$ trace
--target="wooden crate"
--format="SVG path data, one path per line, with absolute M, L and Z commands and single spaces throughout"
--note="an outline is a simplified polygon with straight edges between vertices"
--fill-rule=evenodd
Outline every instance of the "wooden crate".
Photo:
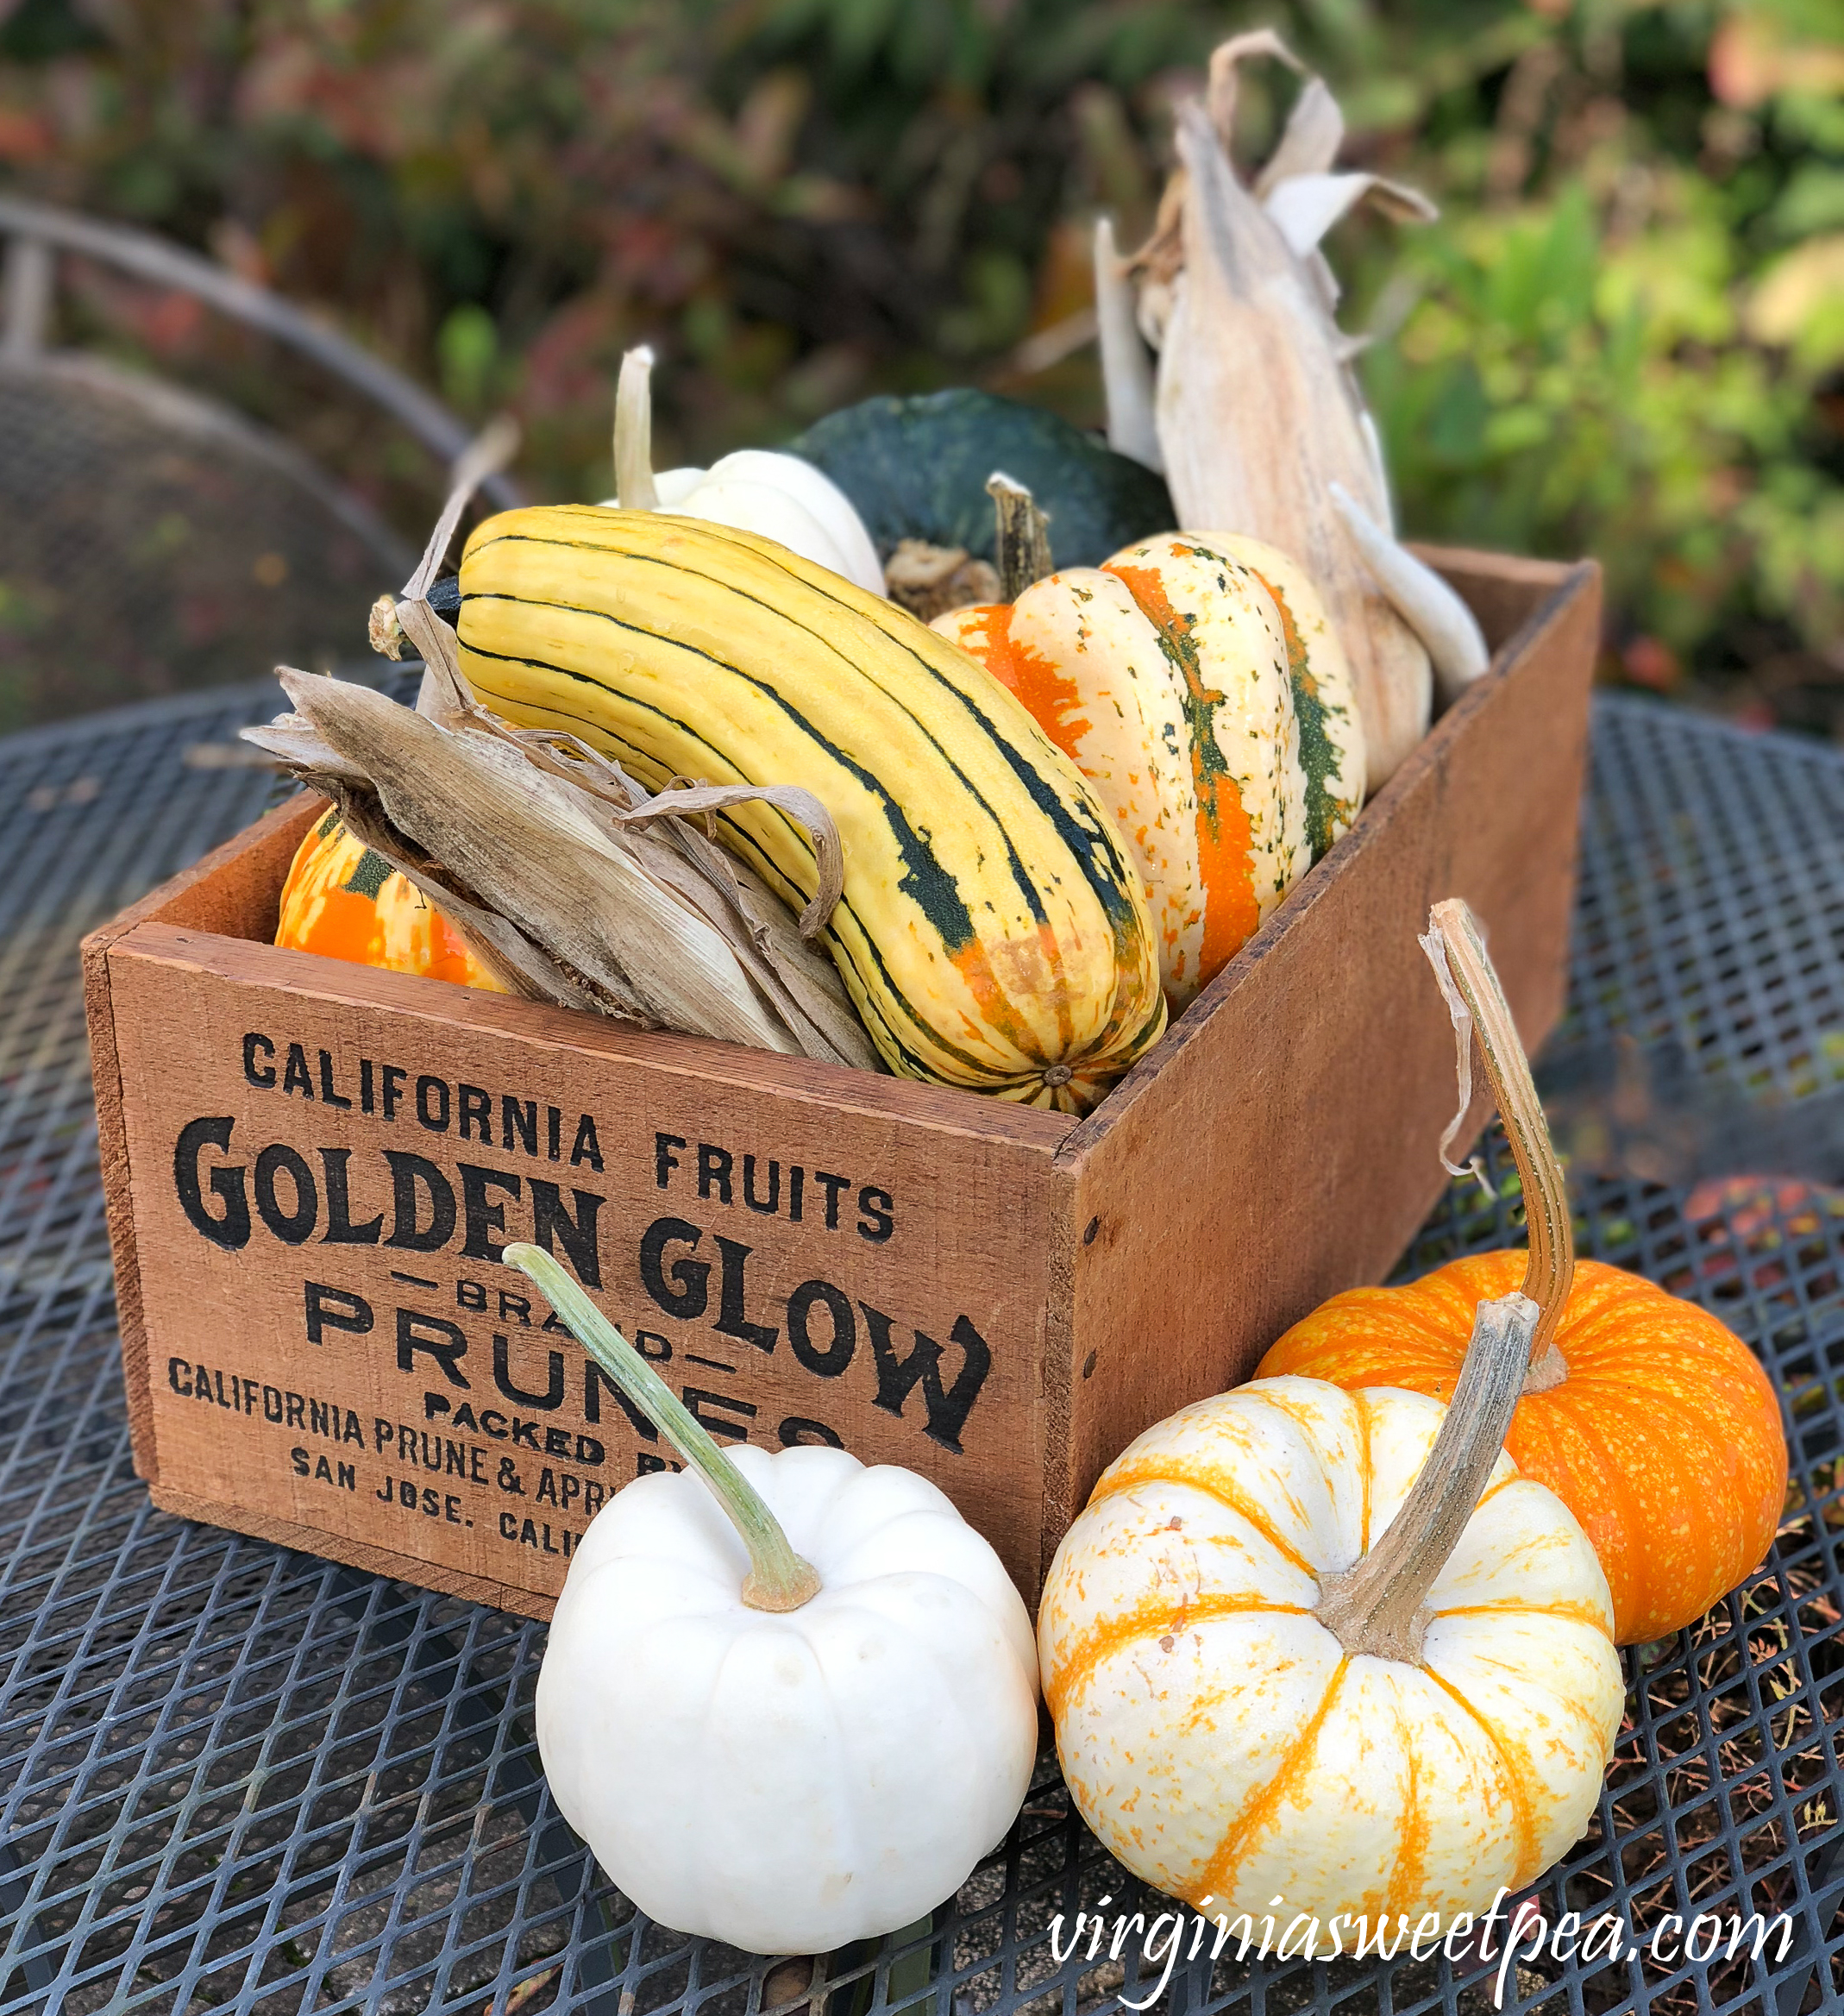
M 716 1434 L 775 1447 L 821 1439 L 930 1474 L 994 1542 L 1028 1597 L 1100 1468 L 1135 1434 L 1178 1405 L 1245 1378 L 1269 1341 L 1328 1293 L 1385 1272 L 1444 1184 L 1434 1147 L 1453 1101 L 1452 1033 L 1416 941 L 1432 900 L 1464 895 L 1483 920 L 1522 1032 L 1534 1046 L 1560 1012 L 1599 595 L 1596 570 L 1445 551 L 1439 562 L 1475 606 L 1498 659 L 1266 926 L 1102 1105 L 1081 1122 L 950 1090 L 669 1034 L 276 948 L 270 942 L 286 866 L 320 802 L 298 799 L 97 932 L 85 945 L 86 988 L 135 1464 L 160 1507 L 529 1614 L 545 1615 L 595 1506 L 668 1454 L 494 1253 L 515 1236 L 547 1238 Z

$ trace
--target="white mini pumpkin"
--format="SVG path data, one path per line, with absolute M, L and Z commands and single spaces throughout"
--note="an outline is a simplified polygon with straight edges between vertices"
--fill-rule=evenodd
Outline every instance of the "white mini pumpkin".
M 756 1952 L 813 1954 L 907 1926 L 953 1894 L 1011 1825 L 1027 1789 L 1038 1747 L 1037 1666 L 1031 1619 L 997 1555 L 932 1483 L 895 1466 L 869 1466 L 831 1447 L 720 1450 L 548 1253 L 515 1244 L 505 1257 L 538 1283 L 572 1331 L 687 1458 L 687 1468 L 632 1481 L 598 1515 L 572 1558 L 540 1673 L 535 1705 L 538 1747 L 555 1802 L 620 1890 L 661 1924 Z
M 1594 1811 L 1624 1705 L 1609 1585 L 1586 1533 L 1558 1496 L 1518 1471 L 1502 1447 L 1527 1380 L 1545 1376 L 1532 1353 L 1568 1294 L 1569 1214 L 1560 1184 L 1544 1181 L 1528 1148 L 1542 1112 L 1497 977 L 1465 904 L 1435 905 L 1423 945 L 1450 998 L 1459 1039 L 1461 1115 L 1471 1102 L 1470 1046 L 1476 1034 L 1531 1206 L 1526 1291 L 1479 1303 L 1451 1404 L 1387 1386 L 1350 1391 L 1318 1379 L 1273 1376 L 1188 1407 L 1142 1435 L 1105 1472 L 1052 1562 L 1039 1612 L 1039 1656 L 1065 1776 L 1082 1816 L 1129 1868 L 1211 1916 L 1264 1913 L 1274 1900 L 1320 1920 L 1477 1914 L 1530 1882 L 1578 1837 Z
M 850 499 L 820 470 L 799 456 L 760 449 L 733 450 L 707 468 L 681 468 L 655 474 L 650 467 L 650 350 L 642 346 L 624 355 L 617 394 L 615 459 L 618 496 L 605 501 L 616 507 L 658 510 L 767 537 L 877 595 L 886 594 L 885 573 L 868 531 Z
M 819 1575 L 819 1592 L 786 1615 L 749 1608 L 741 1594 L 749 1554 L 706 1484 L 693 1470 L 636 1479 L 595 1518 L 572 1561 L 537 1686 L 539 1749 L 559 1806 L 623 1892 L 660 1922 L 758 1952 L 818 1953 L 910 1924 L 953 1893 L 1011 1825 L 1027 1788 L 1037 1743 L 1036 1663 L 1029 1617 L 994 1554 L 936 1487 L 917 1474 L 819 1446 L 770 1453 L 743 1446 L 726 1452 Z

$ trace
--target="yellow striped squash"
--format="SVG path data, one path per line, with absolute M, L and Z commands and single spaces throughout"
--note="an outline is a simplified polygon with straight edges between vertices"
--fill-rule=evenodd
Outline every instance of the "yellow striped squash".
M 1162 1031 L 1165 1019 L 1145 895 L 1131 857 L 1089 787 L 1009 693 L 905 612 L 763 537 L 672 516 L 588 506 L 542 506 L 501 514 L 475 529 L 461 561 L 459 631 L 462 673 L 482 701 L 516 723 L 574 731 L 656 789 L 673 778 L 804 785 L 828 807 L 844 840 L 844 893 L 825 933 L 831 953 L 879 1052 L 896 1073 L 1070 1112 L 1084 1111 Z M 724 840 L 798 908 L 818 887 L 813 848 L 803 827 L 771 806 L 750 803 L 718 816 Z
M 1012 606 L 952 611 L 933 625 L 1009 685 L 1092 782 L 1127 839 L 1146 883 L 1160 947 L 1162 980 L 1173 1008 L 1182 1008 L 1214 976 L 1355 816 L 1365 757 L 1349 669 L 1303 570 L 1255 540 L 1186 533 L 1161 535 L 1117 553 L 1100 568 L 1068 569 L 1029 587 Z

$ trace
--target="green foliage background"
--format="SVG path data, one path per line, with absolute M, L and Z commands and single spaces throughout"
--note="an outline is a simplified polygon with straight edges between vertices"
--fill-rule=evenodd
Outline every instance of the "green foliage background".
M 1157 0 L 0 0 L 0 185 L 160 229 L 317 308 L 475 416 L 509 405 L 526 428 L 522 473 L 541 495 L 605 495 L 612 374 L 625 344 L 655 343 L 662 462 L 777 438 L 868 391 L 971 380 L 1099 419 L 1094 349 L 1071 346 L 1087 299 L 1087 224 L 1108 208 L 1131 243 L 1147 229 L 1169 158 L 1169 107 L 1225 33 L 1272 20 L 1338 87 L 1352 128 L 1346 158 L 1421 183 L 1444 207 L 1434 226 L 1345 225 L 1331 252 L 1347 284 L 1345 326 L 1377 332 L 1365 365 L 1409 528 L 1426 536 L 1604 560 L 1610 575 L 1609 669 L 1653 687 L 1686 686 L 1740 713 L 1841 732 L 1844 700 L 1844 47 L 1835 0 L 1304 0 L 1262 9 Z M 308 375 L 186 307 L 80 275 L 66 332 L 144 355 L 262 411 L 420 529 L 436 475 Z M 1277 76 L 1249 120 L 1256 152 L 1293 88 Z

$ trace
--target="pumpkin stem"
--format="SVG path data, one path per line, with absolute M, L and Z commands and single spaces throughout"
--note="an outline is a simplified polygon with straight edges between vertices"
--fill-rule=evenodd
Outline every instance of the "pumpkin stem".
M 1045 515 L 1036 504 L 1031 490 L 1000 471 L 994 471 L 985 487 L 994 500 L 997 522 L 997 554 L 1000 601 L 1011 604 L 1027 587 L 1055 571 Z
M 1464 901 L 1451 899 L 1433 906 L 1430 914 L 1430 939 L 1437 940 L 1471 1015 L 1486 1071 L 1522 1183 L 1529 1253 L 1521 1291 L 1540 1307 L 1524 1391 L 1539 1392 L 1562 1383 L 1568 1368 L 1553 1339 L 1572 1284 L 1575 1255 L 1565 1181 L 1508 1002 L 1475 919 Z
M 652 468 L 650 376 L 654 358 L 650 347 L 643 345 L 624 354 L 618 380 L 613 426 L 613 457 L 617 498 L 620 508 L 643 511 L 656 510 L 659 501 Z
M 743 1541 L 753 1565 L 742 1587 L 743 1601 L 750 1608 L 781 1612 L 799 1609 L 819 1591 L 818 1571 L 793 1551 L 783 1528 L 759 1494 L 687 1408 L 550 1254 L 526 1242 L 505 1247 L 502 1259 L 535 1282 L 578 1341 L 623 1392 L 654 1422 L 687 1463 L 699 1473 Z
M 1383 1535 L 1352 1569 L 1324 1577 L 1315 1616 L 1338 1639 L 1347 1657 L 1363 1655 L 1418 1663 L 1428 1617 L 1426 1598 L 1464 1532 L 1499 1454 L 1521 1392 L 1539 1310 L 1528 1297 L 1515 1291 L 1503 1298 L 1479 1303 L 1465 1362 L 1432 1449 L 1408 1495 Z

